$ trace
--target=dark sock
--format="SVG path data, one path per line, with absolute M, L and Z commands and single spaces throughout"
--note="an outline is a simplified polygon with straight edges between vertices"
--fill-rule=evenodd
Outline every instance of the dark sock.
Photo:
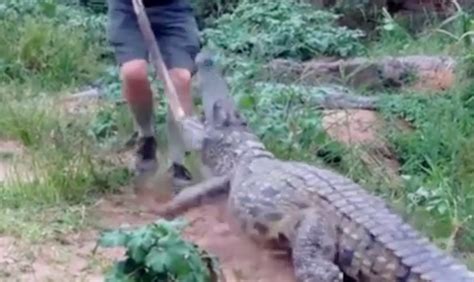
M 154 137 L 145 137 L 140 141 L 142 142 L 141 146 L 138 151 L 138 152 L 142 157 L 145 160 L 150 160 L 155 158 L 156 154 L 156 141 Z

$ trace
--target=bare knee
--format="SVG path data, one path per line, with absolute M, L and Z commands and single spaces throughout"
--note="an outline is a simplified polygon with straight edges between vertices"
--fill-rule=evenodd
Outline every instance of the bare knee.
M 147 74 L 147 62 L 144 60 L 133 60 L 123 64 L 121 68 L 120 72 L 122 83 L 122 88 L 123 94 L 126 99 L 129 103 L 150 103 L 150 100 L 152 100 L 152 93 L 150 85 Z
M 170 76 L 176 88 L 178 88 L 177 91 L 179 92 L 190 87 L 191 79 L 191 74 L 188 70 L 184 69 L 171 69 L 170 72 Z M 179 93 L 180 95 L 183 93 Z
M 144 60 L 139 59 L 135 60 L 132 60 L 123 64 L 121 67 L 120 72 L 121 78 L 123 82 L 130 85 L 134 85 L 139 84 L 148 83 L 147 68 L 147 62 Z

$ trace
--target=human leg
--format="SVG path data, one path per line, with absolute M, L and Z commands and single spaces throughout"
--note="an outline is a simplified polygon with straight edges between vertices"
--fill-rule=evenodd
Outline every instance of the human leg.
M 153 108 L 153 95 L 147 75 L 147 50 L 141 35 L 131 2 L 123 0 L 109 0 L 108 19 L 108 39 L 114 49 L 117 62 L 120 66 L 120 73 L 122 88 L 122 94 L 127 102 L 135 124 L 139 136 L 135 167 L 138 174 L 148 171 L 153 171 L 157 170 L 156 149 Z
M 117 61 L 121 65 L 122 91 L 124 96 L 127 101 L 140 136 L 140 145 L 137 151 L 138 161 L 136 166 L 138 171 L 151 170 L 156 164 L 155 156 L 156 142 L 154 137 L 153 106 L 152 92 L 147 76 L 147 65 L 146 61 L 148 54 L 131 2 L 126 0 L 109 0 L 109 15 L 108 38 L 114 48 Z M 194 58 L 198 51 L 200 46 L 197 27 L 190 5 L 187 0 L 175 0 L 172 4 L 167 1 L 161 2 L 152 2 L 154 6 L 146 8 L 150 21 L 167 66 L 178 93 L 180 101 L 187 115 L 192 114 L 192 100 L 190 92 L 191 76 L 194 70 Z M 172 117 L 168 114 L 167 125 L 167 131 L 169 139 L 170 155 L 173 162 L 171 169 L 175 177 L 185 181 L 190 180 L 190 174 L 183 165 L 185 152 L 182 139 Z
M 170 169 L 174 177 L 174 182 L 175 186 L 187 186 L 192 179 L 191 175 L 184 165 L 186 149 L 184 145 L 184 141 L 181 135 L 177 124 L 173 116 L 169 107 L 168 106 L 167 115 L 167 130 L 169 155 L 172 162 Z M 190 97 L 190 88 L 191 74 L 188 70 L 180 68 L 175 68 L 170 70 L 170 76 L 176 88 L 180 102 L 186 115 L 192 115 L 192 100 Z
M 191 77 L 194 71 L 194 59 L 200 48 L 197 25 L 194 19 L 191 7 L 186 0 L 178 0 L 171 4 L 148 8 L 148 13 L 161 51 L 166 65 L 169 70 L 170 76 L 176 89 L 181 104 L 186 115 L 191 115 L 193 111 L 191 92 Z M 172 115 L 168 107 L 167 122 L 167 131 L 169 152 L 172 163 L 170 170 L 174 176 L 174 181 L 177 186 L 184 186 L 188 185 L 191 178 L 191 173 L 184 167 L 185 151 L 184 142 Z

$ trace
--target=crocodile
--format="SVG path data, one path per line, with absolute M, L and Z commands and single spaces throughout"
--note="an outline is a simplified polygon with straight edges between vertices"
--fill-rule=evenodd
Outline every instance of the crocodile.
M 220 194 L 227 194 L 227 207 L 231 216 L 237 220 L 242 231 L 255 241 L 269 247 L 283 250 L 289 253 L 293 264 L 295 277 L 298 282 L 343 281 L 344 277 L 357 281 L 431 281 L 448 282 L 474 281 L 474 273 L 452 256 L 442 250 L 419 233 L 390 208 L 382 198 L 373 195 L 354 181 L 328 168 L 321 168 L 303 162 L 278 159 L 272 154 L 246 124 L 229 122 L 229 115 L 215 114 L 227 109 L 217 100 L 212 108 L 214 117 L 221 117 L 225 119 L 202 123 L 191 117 L 181 122 L 183 132 L 193 139 L 188 145 L 201 151 L 201 161 L 210 171 L 214 177 L 185 189 L 172 200 L 155 211 L 164 218 L 171 218 L 198 204 L 205 198 Z M 218 94 L 231 97 L 227 91 Z

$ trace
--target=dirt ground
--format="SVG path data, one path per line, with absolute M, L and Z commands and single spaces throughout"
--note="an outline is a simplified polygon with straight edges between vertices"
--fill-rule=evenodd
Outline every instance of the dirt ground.
M 128 194 L 112 196 L 99 200 L 93 210 L 93 214 L 97 217 L 97 225 L 101 228 L 85 230 L 78 233 L 59 237 L 53 240 L 36 245 L 28 245 L 10 237 L 0 237 L 0 281 L 103 281 L 103 271 L 115 259 L 121 259 L 124 250 L 118 248 L 110 249 L 98 248 L 97 252 L 93 253 L 100 229 L 119 227 L 124 224 L 135 226 L 152 222 L 157 219 L 152 215 L 140 212 L 141 203 L 134 197 Z M 218 256 L 228 282 L 247 281 L 274 281 L 289 282 L 294 281 L 291 264 L 287 259 L 275 257 L 268 252 L 261 249 L 243 236 L 239 236 L 238 231 L 230 224 L 225 215 L 224 198 L 212 204 L 207 204 L 185 214 L 185 218 L 191 223 L 185 230 L 185 238 L 190 239 L 209 252 Z
M 57 281 L 103 281 L 106 268 L 115 260 L 123 257 L 123 249 L 117 248 L 109 249 L 99 248 L 93 253 L 101 229 L 108 228 L 117 228 L 124 225 L 135 226 L 153 222 L 158 218 L 149 213 L 143 211 L 151 204 L 149 195 L 136 193 L 130 188 L 124 187 L 124 193 L 107 196 L 97 201 L 90 209 L 88 216 L 92 218 L 93 226 L 73 234 L 59 234 L 52 239 L 34 245 L 10 236 L 0 236 L 0 281 L 36 281 L 40 282 Z M 224 198 L 189 211 L 184 216 L 190 224 L 185 230 L 184 236 L 218 257 L 227 282 L 248 281 L 273 281 L 290 282 L 294 281 L 292 267 L 289 259 L 276 256 L 260 248 L 244 236 L 240 234 L 238 229 L 234 226 L 226 215 Z M 1 154 L 10 157 L 0 159 L 0 184 L 11 176 L 13 156 L 22 152 L 21 147 L 15 141 L 1 141 L 0 146 Z
M 125 186 L 123 194 L 110 195 L 98 200 L 88 214 L 94 223 L 94 227 L 74 234 L 59 235 L 55 239 L 35 245 L 29 244 L 11 237 L 0 237 L 0 281 L 103 281 L 105 269 L 116 259 L 120 259 L 123 254 L 121 249 L 99 249 L 93 253 L 100 231 L 106 228 L 116 228 L 125 225 L 136 226 L 152 222 L 158 218 L 144 211 L 151 204 L 156 204 L 157 193 L 150 194 L 150 190 L 135 191 Z M 185 230 L 185 237 L 219 258 L 227 282 L 249 281 L 256 282 L 295 282 L 290 258 L 276 255 L 258 246 L 240 233 L 238 229 L 226 214 L 225 199 L 219 199 L 183 214 L 190 224 Z M 384 148 L 384 142 L 376 138 L 377 134 L 376 118 L 371 111 L 328 112 L 324 124 L 330 136 L 349 146 L 361 143 L 372 143 Z M 18 145 L 9 141 L 0 143 L 0 148 L 13 154 L 21 152 Z M 7 177 L 11 165 L 7 159 L 0 162 L 0 176 Z M 155 182 L 155 187 L 170 184 L 165 182 Z
M 225 197 L 184 213 L 184 217 L 190 224 L 185 230 L 184 237 L 194 242 L 219 258 L 225 276 L 228 282 L 239 281 L 273 281 L 290 282 L 294 281 L 291 263 L 288 259 L 272 255 L 269 251 L 264 250 L 241 234 L 230 218 L 226 213 L 225 204 Z M 131 205 L 138 209 L 138 205 L 143 206 L 141 201 L 130 195 L 127 200 L 122 196 L 115 196 L 104 201 L 98 207 L 98 212 L 102 215 L 100 224 L 107 227 L 116 226 L 125 223 L 149 222 L 155 219 L 152 215 L 144 213 L 141 214 L 130 212 Z
M 8 237 L 0 237 L 0 281 L 103 281 L 105 269 L 116 259 L 120 259 L 123 254 L 123 249 L 99 249 L 93 253 L 100 231 L 105 228 L 116 228 L 125 225 L 136 226 L 152 222 L 158 218 L 144 211 L 151 204 L 158 204 L 154 201 L 158 194 L 150 194 L 149 190 L 135 191 L 125 187 L 123 194 L 111 195 L 98 200 L 89 213 L 93 220 L 95 227 L 72 234 L 60 235 L 53 240 L 34 245 Z M 288 257 L 276 256 L 269 251 L 262 249 L 240 233 L 226 214 L 225 199 L 219 199 L 214 202 L 189 211 L 184 215 L 190 224 L 185 230 L 185 237 L 219 258 L 227 282 L 249 281 L 256 282 L 294 282 L 292 265 Z M 383 147 L 383 143 L 376 139 L 375 117 L 372 112 L 357 111 L 353 112 L 335 113 L 331 111 L 323 121 L 329 134 L 343 143 L 376 143 Z M 20 146 L 13 141 L 0 142 L 1 151 L 5 154 L 11 153 L 13 155 L 21 153 Z M 8 177 L 11 167 L 10 159 L 0 160 L 0 182 Z M 168 183 L 156 181 L 155 185 L 162 186 Z
M 141 211 L 144 205 L 150 204 L 142 200 L 147 196 L 138 198 L 132 193 L 125 193 L 105 197 L 97 202 L 90 212 L 97 226 L 73 234 L 61 235 L 54 239 L 40 244 L 32 245 L 8 236 L 0 236 L 0 281 L 36 281 L 40 282 L 55 281 L 103 281 L 104 269 L 124 254 L 122 249 L 99 249 L 93 253 L 101 228 L 116 228 L 125 224 L 133 226 L 149 223 L 157 219 L 151 214 Z M 227 282 L 247 281 L 258 282 L 294 282 L 292 266 L 288 258 L 274 256 L 268 251 L 264 250 L 240 234 L 239 230 L 231 222 L 225 211 L 225 200 L 221 199 L 212 204 L 207 204 L 188 212 L 184 215 L 190 224 L 185 231 L 185 237 L 193 241 L 209 252 L 219 257 Z M 348 146 L 371 144 L 379 153 L 366 158 L 371 159 L 377 158 L 376 167 L 386 167 L 391 178 L 398 178 L 398 165 L 390 154 L 384 140 L 376 137 L 380 125 L 374 112 L 358 110 L 349 111 L 326 111 L 323 122 L 326 130 L 331 137 Z M 11 174 L 11 155 L 18 154 L 20 147 L 16 142 L 0 140 L 0 186 Z M 416 88 L 446 89 L 452 82 L 451 76 L 447 76 L 442 71 L 431 74 L 424 85 L 417 85 Z M 446 82 L 438 77 L 449 77 Z

